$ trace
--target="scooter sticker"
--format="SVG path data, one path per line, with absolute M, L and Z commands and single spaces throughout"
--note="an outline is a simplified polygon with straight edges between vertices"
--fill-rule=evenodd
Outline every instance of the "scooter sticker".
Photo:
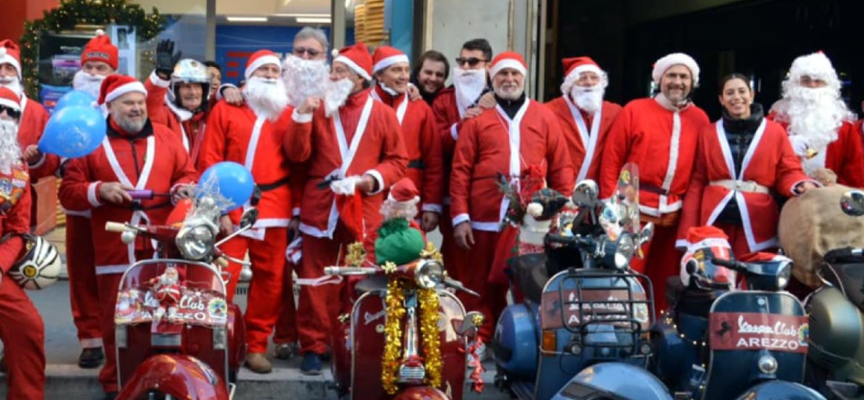
M 809 334 L 808 320 L 806 316 L 796 316 L 776 314 L 752 313 L 712 313 L 710 317 L 710 347 L 714 350 L 759 350 L 763 349 L 775 351 L 798 353 L 807 353 L 807 338 Z
M 630 293 L 626 290 L 601 290 L 583 289 L 581 300 L 577 291 L 572 289 L 564 291 L 565 300 L 563 306 L 558 291 L 545 292 L 542 296 L 542 304 L 541 325 L 543 329 L 557 329 L 565 326 L 576 327 L 586 322 L 602 320 L 618 326 L 629 326 L 631 319 L 640 323 L 643 329 L 648 329 L 650 320 L 647 304 L 643 303 L 646 299 L 644 293 L 632 292 L 633 312 L 630 312 Z

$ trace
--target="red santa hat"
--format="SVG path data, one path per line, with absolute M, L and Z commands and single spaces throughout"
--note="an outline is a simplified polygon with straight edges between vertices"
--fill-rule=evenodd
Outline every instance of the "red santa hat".
M 402 178 L 389 189 L 388 200 L 402 203 L 413 202 L 415 205 L 420 199 L 419 197 L 420 193 L 413 181 L 408 178 Z
M 0 87 L 0 106 L 5 106 L 17 111 L 21 110 L 18 96 L 12 90 L 5 87 Z
M 514 69 L 518 71 L 523 75 L 527 75 L 527 66 L 523 58 L 519 53 L 511 51 L 507 51 L 499 54 L 492 60 L 490 68 L 490 76 L 494 76 L 503 69 L 508 68 Z
M 701 249 L 710 249 L 714 256 L 714 258 L 727 260 L 731 259 L 731 247 L 728 241 L 728 236 L 720 229 L 712 226 L 689 227 L 687 234 L 687 250 L 681 261 L 680 268 L 680 277 L 685 286 L 689 285 L 690 277 L 691 273 L 687 271 L 687 265 L 690 260 L 696 258 L 697 251 Z M 724 268 L 719 267 L 715 270 L 705 271 L 714 282 L 733 284 L 735 280 L 735 273 Z M 702 267 L 701 259 L 697 259 Z
M 693 87 L 697 87 L 699 82 L 700 68 L 694 59 L 688 55 L 683 53 L 673 53 L 665 56 L 656 61 L 653 67 L 652 76 L 655 83 L 659 86 L 662 77 L 669 68 L 676 65 L 683 65 L 689 69 L 693 77 Z
M 383 46 L 376 49 L 373 56 L 374 66 L 372 70 L 373 74 L 385 69 L 395 64 L 402 63 L 410 63 L 408 57 L 401 51 L 393 47 L 387 46 Z
M 562 93 L 567 94 L 583 72 L 595 72 L 601 79 L 603 88 L 608 87 L 608 75 L 599 66 L 594 60 L 589 57 L 585 56 L 583 57 L 576 57 L 566 58 L 562 60 L 563 65 L 565 72 L 565 79 L 561 86 Z
M 20 50 L 18 46 L 10 40 L 7 39 L 0 41 L 0 64 L 9 63 L 15 68 L 18 73 L 19 81 L 22 77 L 20 59 Z
M 278 56 L 273 52 L 269 50 L 259 50 L 250 57 L 247 62 L 244 77 L 248 80 L 257 69 L 265 65 L 272 64 L 276 65 L 281 73 L 281 62 Z
M 146 96 L 147 92 L 143 84 L 134 78 L 126 75 L 116 74 L 112 74 L 105 78 L 102 83 L 100 90 L 100 96 L 97 102 L 101 105 L 112 101 L 126 94 L 134 92 L 142 93 Z
M 363 42 L 359 42 L 352 46 L 345 47 L 334 53 L 334 58 L 333 62 L 339 62 L 343 63 L 366 80 L 372 80 L 371 76 L 373 72 L 373 60 L 367 48 Z
M 109 65 L 112 69 L 116 70 L 118 67 L 118 50 L 116 46 L 112 44 L 108 36 L 101 29 L 96 31 L 96 36 L 89 41 L 85 46 L 81 55 L 81 62 L 82 66 L 85 62 L 92 61 L 103 62 Z

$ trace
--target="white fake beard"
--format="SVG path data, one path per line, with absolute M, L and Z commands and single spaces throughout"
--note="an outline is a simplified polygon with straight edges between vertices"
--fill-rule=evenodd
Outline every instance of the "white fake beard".
M 85 92 L 97 99 L 99 98 L 101 86 L 106 76 L 91 74 L 80 69 L 74 76 L 73 81 L 73 89 Z
M 344 105 L 347 99 L 354 89 L 354 83 L 347 78 L 336 81 L 332 81 L 329 83 L 327 91 L 324 98 L 325 116 L 329 117 L 341 107 Z
M 593 115 L 602 108 L 603 99 L 605 92 L 604 88 L 600 85 L 596 85 L 592 87 L 583 87 L 574 85 L 570 92 L 571 99 L 578 108 L 588 113 Z
M 507 100 L 517 100 L 521 96 L 524 91 L 524 87 L 519 87 L 515 85 L 501 85 L 493 88 L 495 93 L 499 98 Z
M 837 139 L 837 131 L 841 126 L 844 120 L 848 118 L 850 113 L 841 99 L 838 92 L 829 88 L 809 88 L 797 86 L 787 88 L 785 95 L 786 101 L 781 112 L 783 119 L 789 122 L 788 130 L 791 135 L 803 135 L 811 147 L 820 152 Z
M 257 116 L 266 118 L 274 122 L 282 113 L 288 105 L 288 96 L 285 90 L 284 84 L 280 84 L 279 79 L 269 79 L 261 77 L 251 77 L 244 86 L 243 91 L 246 96 L 247 102 Z
M 4 78 L 0 78 L 0 87 L 5 87 L 9 89 L 13 92 L 20 97 L 22 93 L 22 88 L 19 79 L 16 77 L 6 77 Z
M 18 130 L 18 125 L 13 121 L 0 120 L 0 172 L 7 174 L 11 173 L 11 167 L 21 161 L 21 152 L 19 147 L 17 134 Z
M 453 70 L 453 82 L 456 96 L 457 104 L 460 114 L 464 114 L 465 110 L 472 106 L 482 93 L 486 86 L 486 70 L 462 70 L 461 68 L 455 67 Z
M 289 54 L 283 62 L 282 69 L 282 80 L 289 99 L 288 105 L 298 107 L 304 103 L 306 99 L 311 97 L 324 98 L 326 92 L 329 86 L 329 69 L 324 60 L 305 60 Z
M 162 286 L 169 286 L 177 284 L 178 280 L 179 279 L 175 276 L 170 276 L 169 277 L 167 273 L 162 275 L 159 278 L 159 284 Z

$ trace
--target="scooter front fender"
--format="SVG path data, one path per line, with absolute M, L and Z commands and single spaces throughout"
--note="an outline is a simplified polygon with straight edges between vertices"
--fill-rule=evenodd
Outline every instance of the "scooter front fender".
M 738 397 L 738 400 L 771 400 L 775 399 L 796 400 L 826 400 L 823 396 L 814 390 L 797 383 L 782 381 L 770 381 L 754 386 Z
M 412 387 L 407 387 L 396 394 L 393 400 L 449 400 L 449 397 L 445 393 L 438 389 L 428 386 L 414 386 Z
M 148 392 L 155 391 L 170 395 L 174 398 L 192 400 L 229 400 L 229 394 L 226 385 L 211 368 L 195 358 L 183 355 L 173 355 L 163 354 L 154 356 L 148 359 L 137 368 L 118 396 L 116 400 L 134 400 L 145 397 Z

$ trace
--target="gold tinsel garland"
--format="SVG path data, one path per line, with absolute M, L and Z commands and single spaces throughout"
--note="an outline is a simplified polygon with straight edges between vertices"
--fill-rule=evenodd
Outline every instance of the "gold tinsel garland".
M 433 288 L 431 289 L 418 289 L 418 298 L 421 311 L 420 315 L 421 331 L 423 343 L 423 349 L 426 372 L 425 382 L 433 387 L 437 388 L 441 386 L 443 363 L 440 348 L 439 332 L 438 328 L 439 316 L 439 300 L 437 290 Z
M 389 278 L 387 294 L 385 300 L 386 313 L 385 328 L 385 345 L 384 352 L 382 356 L 382 384 L 385 392 L 391 395 L 395 394 L 397 389 L 397 373 L 399 368 L 400 362 L 402 342 L 402 330 L 401 326 L 403 318 L 405 314 L 403 289 L 400 280 L 394 277 Z

